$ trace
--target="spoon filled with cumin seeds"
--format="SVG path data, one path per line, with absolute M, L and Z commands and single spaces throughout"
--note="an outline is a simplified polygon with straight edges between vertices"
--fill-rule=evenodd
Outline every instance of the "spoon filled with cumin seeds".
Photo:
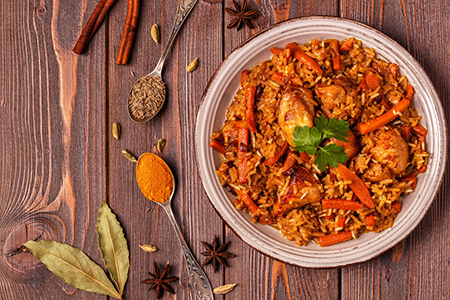
M 175 189 L 175 182 L 173 174 L 164 160 L 155 154 L 151 153 L 143 153 L 139 159 L 136 168 L 136 180 L 141 191 L 147 199 L 160 205 L 167 214 L 170 222 L 173 226 L 175 232 L 181 246 L 186 263 L 190 285 L 195 295 L 196 299 L 201 300 L 214 300 L 212 287 L 205 273 L 191 252 L 178 226 L 171 208 L 171 204 Z
M 138 79 L 133 85 L 128 96 L 128 112 L 131 119 L 136 122 L 143 123 L 150 120 L 159 112 L 165 101 L 166 97 L 166 88 L 161 76 L 164 63 L 179 30 L 198 0 L 179 0 L 175 21 L 167 43 L 155 69 L 150 73 Z

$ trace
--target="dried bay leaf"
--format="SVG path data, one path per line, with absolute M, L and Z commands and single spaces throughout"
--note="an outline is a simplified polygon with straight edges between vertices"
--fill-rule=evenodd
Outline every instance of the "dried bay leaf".
M 152 245 L 139 245 L 139 246 L 143 251 L 152 253 L 158 251 L 157 247 Z
M 213 293 L 218 294 L 224 294 L 228 293 L 234 289 L 234 287 L 238 284 L 228 284 L 226 285 L 220 286 L 214 289 L 213 292 Z
M 129 261 L 129 252 L 126 240 L 122 228 L 115 215 L 108 206 L 106 202 L 102 202 L 99 211 L 96 228 L 98 239 L 99 249 L 102 255 L 102 258 L 108 271 L 118 287 L 120 295 L 122 295 L 124 287 L 128 277 L 128 272 L 130 264 Z
M 76 288 L 87 291 L 107 295 L 118 299 L 122 299 L 119 294 L 101 267 L 94 262 L 84 253 L 78 249 L 71 246 L 54 241 L 34 241 L 30 240 L 24 244 L 40 261 L 46 265 L 47 269 L 53 273 L 65 282 Z

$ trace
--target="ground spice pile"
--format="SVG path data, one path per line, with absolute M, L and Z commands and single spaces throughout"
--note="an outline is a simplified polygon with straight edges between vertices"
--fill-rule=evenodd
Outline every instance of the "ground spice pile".
M 170 169 L 162 159 L 156 155 L 151 153 L 143 153 L 139 159 L 136 170 L 136 176 L 137 182 L 141 190 L 145 197 L 152 201 L 162 203 L 168 200 L 173 191 L 174 185 L 174 180 Z

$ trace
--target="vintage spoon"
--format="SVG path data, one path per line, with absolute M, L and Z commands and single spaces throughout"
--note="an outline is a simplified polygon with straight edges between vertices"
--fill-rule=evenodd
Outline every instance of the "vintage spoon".
M 169 38 L 162 55 L 158 62 L 158 64 L 152 72 L 138 79 L 133 85 L 128 96 L 128 112 L 131 119 L 138 123 L 143 123 L 150 120 L 159 112 L 165 101 L 166 95 L 165 85 L 161 77 L 163 65 L 179 30 L 198 0 L 179 0 L 175 21 Z
M 148 155 L 152 156 L 155 160 L 159 160 L 166 168 L 173 180 L 173 184 L 172 193 L 166 201 L 161 202 L 150 199 L 146 196 L 146 190 L 143 185 L 142 187 L 138 178 L 138 185 L 143 193 L 149 200 L 158 204 L 165 210 L 174 229 L 180 243 L 185 259 L 191 287 L 194 292 L 197 299 L 206 300 L 214 300 L 212 287 L 206 275 L 193 255 L 190 250 L 183 237 L 174 217 L 171 207 L 171 203 L 175 189 L 175 182 L 173 174 L 162 158 L 152 153 L 145 153 L 141 155 L 137 164 L 136 174 L 140 174 L 138 167 L 146 168 L 143 158 Z

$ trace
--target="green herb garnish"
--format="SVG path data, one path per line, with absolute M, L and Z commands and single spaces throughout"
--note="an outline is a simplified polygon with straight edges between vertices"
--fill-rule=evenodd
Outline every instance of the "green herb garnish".
M 324 171 L 329 164 L 332 167 L 338 167 L 339 163 L 347 162 L 348 158 L 342 146 L 335 144 L 329 144 L 323 147 L 319 146 L 325 138 L 334 138 L 340 141 L 348 142 L 347 140 L 349 128 L 349 122 L 342 120 L 338 120 L 334 118 L 327 120 L 324 116 L 320 116 L 314 119 L 315 127 L 311 128 L 308 126 L 299 126 L 295 128 L 293 135 L 293 142 L 296 149 L 300 152 L 305 152 L 310 155 L 317 154 L 314 163 L 316 164 L 320 171 Z

